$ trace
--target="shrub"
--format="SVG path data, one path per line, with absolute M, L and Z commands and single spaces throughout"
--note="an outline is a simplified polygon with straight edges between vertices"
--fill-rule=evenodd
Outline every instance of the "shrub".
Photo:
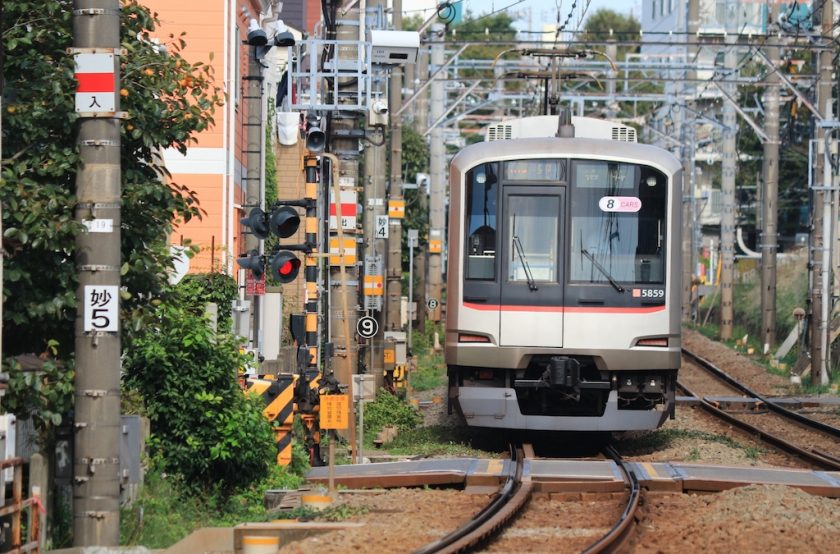
M 418 410 L 403 400 L 380 388 L 377 394 L 375 401 L 366 403 L 364 414 L 365 433 L 370 436 L 375 436 L 385 425 L 396 425 L 401 431 L 415 428 L 424 420 Z
M 275 457 L 273 434 L 269 424 L 262 414 L 262 399 L 245 397 L 236 380 L 237 369 L 245 363 L 235 339 L 230 334 L 212 332 L 203 316 L 169 303 L 158 306 L 146 326 L 137 335 L 128 349 L 123 364 L 127 385 L 136 389 L 142 397 L 152 426 L 151 446 L 154 455 L 160 455 L 165 470 L 183 476 L 187 482 L 199 483 L 203 486 L 218 485 L 225 489 L 243 486 L 263 476 Z

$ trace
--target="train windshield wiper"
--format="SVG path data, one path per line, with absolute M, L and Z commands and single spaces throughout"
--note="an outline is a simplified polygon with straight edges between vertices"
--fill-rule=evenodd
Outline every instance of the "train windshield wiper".
M 530 290 L 534 291 L 538 290 L 533 277 L 521 244 L 520 238 L 515 234 L 513 237 L 513 244 L 525 272 L 528 285 Z
M 611 275 L 601 264 L 597 262 L 592 254 L 586 249 L 582 247 L 581 253 L 586 256 L 596 269 L 598 269 L 601 274 L 608 279 L 609 283 L 619 292 L 623 293 L 625 289 L 621 285 L 617 283 Z

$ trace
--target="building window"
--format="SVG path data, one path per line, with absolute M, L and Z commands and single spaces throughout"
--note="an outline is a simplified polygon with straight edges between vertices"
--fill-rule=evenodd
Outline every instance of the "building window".
M 654 20 L 656 19 L 656 8 L 657 0 L 653 0 L 652 5 L 651 15 L 651 19 Z

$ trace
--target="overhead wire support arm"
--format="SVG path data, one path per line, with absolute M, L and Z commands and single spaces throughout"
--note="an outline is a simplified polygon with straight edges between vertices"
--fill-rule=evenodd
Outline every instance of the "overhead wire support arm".
M 809 109 L 818 121 L 823 121 L 824 117 L 814 105 L 808 100 L 806 96 L 802 94 L 791 80 L 782 72 L 778 69 L 760 48 L 755 50 L 756 52 L 763 63 L 769 67 L 771 71 L 777 74 L 786 87 Z
M 400 110 L 396 112 L 397 116 L 401 115 L 406 109 L 409 106 L 428 88 L 435 79 L 439 73 L 443 71 L 457 59 L 471 44 L 465 44 L 447 61 L 437 68 L 433 74 L 417 89 L 411 97 L 404 102 Z
M 736 111 L 752 128 L 759 137 L 762 143 L 768 142 L 770 139 L 766 134 L 752 119 L 747 113 L 742 110 L 738 104 L 723 88 L 717 81 L 711 81 L 718 89 L 728 102 L 730 102 Z
M 462 101 L 480 85 L 482 81 L 476 81 L 453 102 L 450 105 L 438 119 L 432 123 L 428 129 L 424 132 L 423 136 L 425 137 L 429 135 L 431 131 L 439 125 Z

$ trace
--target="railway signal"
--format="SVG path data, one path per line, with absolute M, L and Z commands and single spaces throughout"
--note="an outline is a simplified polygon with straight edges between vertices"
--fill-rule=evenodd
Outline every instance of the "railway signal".
M 314 205 L 314 200 L 308 199 L 277 202 L 268 214 L 258 207 L 253 208 L 248 215 L 240 220 L 243 225 L 248 228 L 251 234 L 262 240 L 267 239 L 271 234 L 281 238 L 288 238 L 295 234 L 300 226 L 301 217 L 295 207 L 309 208 Z M 266 271 L 266 264 L 271 277 L 282 284 L 290 283 L 297 277 L 302 261 L 293 253 L 294 251 L 311 252 L 314 247 L 309 241 L 301 244 L 282 245 L 269 255 L 262 255 L 256 250 L 251 250 L 247 255 L 237 258 L 237 263 L 245 269 L 251 270 L 255 278 L 260 278 Z
M 237 262 L 243 269 L 250 270 L 255 278 L 259 279 L 263 275 L 265 262 L 264 261 L 264 257 L 256 250 L 251 250 L 246 256 L 237 258 Z
M 301 260 L 295 256 L 292 252 L 282 250 L 269 257 L 269 261 L 270 273 L 273 278 L 283 284 L 291 282 L 297 277 L 301 264 Z

